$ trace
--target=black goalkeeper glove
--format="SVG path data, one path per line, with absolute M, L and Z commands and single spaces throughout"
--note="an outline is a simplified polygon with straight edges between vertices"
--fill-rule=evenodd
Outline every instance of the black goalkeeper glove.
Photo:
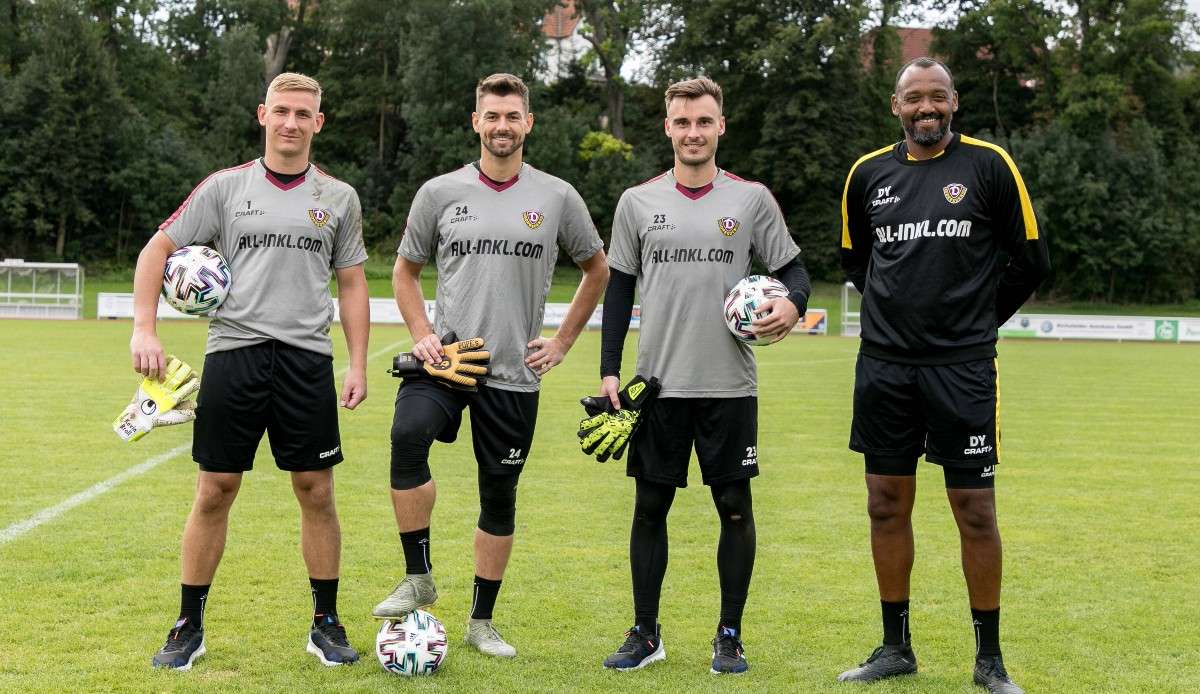
M 625 452 L 631 437 L 640 422 L 642 409 L 656 396 L 660 389 L 658 378 L 652 378 L 648 381 L 640 376 L 636 376 L 618 393 L 622 409 L 614 410 L 608 397 L 592 396 L 582 398 L 581 402 L 588 416 L 580 422 L 577 434 L 580 439 L 581 450 L 586 454 L 595 456 L 598 462 L 605 462 L 611 457 L 618 461 Z
M 472 338 L 458 342 L 455 333 L 451 332 L 441 338 L 444 356 L 440 362 L 430 364 L 410 353 L 402 353 L 393 358 L 393 368 L 389 370 L 390 374 L 397 377 L 426 376 L 433 377 L 438 382 L 456 389 L 474 392 L 483 384 L 489 372 L 490 352 L 481 350 L 484 345 L 483 338 Z

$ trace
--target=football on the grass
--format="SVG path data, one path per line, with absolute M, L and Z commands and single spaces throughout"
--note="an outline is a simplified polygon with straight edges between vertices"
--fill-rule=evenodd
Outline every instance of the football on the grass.
M 446 631 L 442 623 L 431 614 L 422 610 L 415 610 L 403 620 L 384 622 L 378 632 L 376 640 L 376 654 L 383 668 L 389 672 L 405 676 L 428 675 L 435 673 L 445 660 L 448 650 Z

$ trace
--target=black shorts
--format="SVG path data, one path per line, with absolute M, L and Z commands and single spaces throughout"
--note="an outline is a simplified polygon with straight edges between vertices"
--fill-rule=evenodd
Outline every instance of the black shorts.
M 992 465 L 977 467 L 965 467 L 942 465 L 945 487 L 949 489 L 987 489 L 994 488 L 996 467 Z M 867 454 L 865 458 L 865 473 L 888 476 L 915 476 L 918 461 L 916 456 L 897 458 Z
M 286 471 L 306 471 L 326 469 L 342 461 L 332 357 L 273 341 L 206 355 L 201 380 L 193 438 L 193 458 L 205 472 L 243 472 L 252 469 L 255 454 L 264 432 L 268 433 L 272 453 L 279 468 Z
M 537 416 L 539 393 L 510 391 L 484 385 L 475 393 L 451 389 L 426 378 L 405 378 L 399 387 L 395 403 L 393 431 L 398 430 L 399 419 L 407 417 L 436 426 L 435 439 L 449 443 L 456 440 L 464 408 L 469 408 L 474 452 L 480 470 L 493 475 L 514 475 L 522 471 L 532 444 Z
M 884 361 L 859 353 L 856 368 L 853 421 L 849 447 L 857 452 L 892 458 L 916 458 L 924 454 L 927 460 L 944 466 L 980 468 L 997 465 L 999 444 L 997 370 L 995 359 L 983 359 L 956 364 L 921 366 Z
M 652 402 L 643 414 L 644 419 L 631 440 L 627 469 L 628 476 L 682 488 L 687 486 L 688 471 L 693 444 L 698 458 L 704 484 L 711 486 L 759 475 L 757 452 L 757 397 L 737 398 L 660 398 Z

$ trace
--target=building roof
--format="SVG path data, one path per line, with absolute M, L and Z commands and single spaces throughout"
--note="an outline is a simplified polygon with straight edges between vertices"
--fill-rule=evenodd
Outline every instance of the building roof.
M 575 33 L 577 27 L 582 17 L 575 8 L 574 0 L 560 0 L 562 1 L 545 13 L 541 29 L 543 36 L 553 40 L 560 40 L 568 38 Z
M 932 30 L 928 28 L 908 27 L 894 27 L 900 41 L 901 63 L 905 63 L 915 58 L 924 56 L 937 57 L 930 54 L 933 38 Z M 861 53 L 863 65 L 869 65 L 873 59 L 874 45 L 874 29 L 863 37 L 862 49 Z
M 901 59 L 905 62 L 920 57 L 930 55 L 930 49 L 933 39 L 932 30 L 927 28 L 899 27 L 896 30 L 901 42 Z

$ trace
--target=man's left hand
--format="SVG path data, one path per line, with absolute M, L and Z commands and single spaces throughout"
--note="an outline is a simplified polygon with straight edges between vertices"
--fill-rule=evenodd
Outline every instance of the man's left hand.
M 365 370 L 351 368 L 347 373 L 344 379 L 339 406 L 352 411 L 367 398 L 367 387 Z
M 527 357 L 524 363 L 539 376 L 543 376 L 553 367 L 562 362 L 569 347 L 558 337 L 538 337 L 527 343 L 527 348 L 537 350 Z
M 786 297 L 779 297 L 767 301 L 754 312 L 757 317 L 751 324 L 751 330 L 758 338 L 767 338 L 773 341 L 777 341 L 788 335 L 800 318 L 799 313 L 794 303 Z

